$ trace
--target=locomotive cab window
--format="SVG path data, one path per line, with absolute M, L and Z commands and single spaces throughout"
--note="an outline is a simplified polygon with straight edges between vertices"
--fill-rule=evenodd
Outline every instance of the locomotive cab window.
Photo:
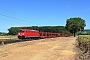
M 24 32 L 24 30 L 19 30 L 19 32 Z

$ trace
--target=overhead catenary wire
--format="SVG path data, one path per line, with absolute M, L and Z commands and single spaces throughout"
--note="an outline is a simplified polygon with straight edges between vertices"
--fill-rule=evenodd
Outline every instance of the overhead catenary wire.
M 30 25 L 31 22 L 30 22 L 20 19 L 10 16 L 4 15 L 5 14 L 0 14 L 2 16 L 6 17 L 20 21 L 19 24 L 21 22 L 26 23 Z M 2 20 L 7 20 L 5 19 L 4 19 Z M 11 20 L 13 21 L 15 20 Z M 2 18 L 1 17 L 1 19 L 2 19 Z M 9 21 L 9 20 L 8 19 L 8 21 Z
M 18 15 L 10 11 L 0 7 L 0 9 L 1 9 L 8 12 L 13 14 L 16 15 Z
M 20 23 L 21 23 L 21 24 L 25 22 L 18 22 L 13 20 L 9 20 L 1 18 L 0 19 L 1 20 L 9 21 L 15 23 L 13 22 Z
M 10 13 L 15 14 L 13 15 L 18 16 L 26 18 L 28 20 L 32 20 L 27 18 L 26 17 L 15 13 L 8 10 L 1 7 L 0 8 L 1 9 Z M 11 18 L 22 21 L 29 23 L 31 23 L 37 25 L 38 25 L 38 24 L 28 21 L 27 21 L 20 19 L 13 17 L 2 14 L 0 15 L 5 16 Z M 40 24 L 39 23 L 39 25 L 40 25 Z

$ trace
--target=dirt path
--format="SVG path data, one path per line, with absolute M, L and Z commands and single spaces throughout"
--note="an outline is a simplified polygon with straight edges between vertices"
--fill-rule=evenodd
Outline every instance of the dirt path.
M 40 40 L 32 41 L 23 42 L 11 44 L 3 46 L 0 47 L 0 60 L 74 60 L 75 54 L 76 54 L 75 47 L 75 43 L 76 39 L 75 41 L 76 38 L 70 37 L 61 37 L 57 38 L 45 39 Z

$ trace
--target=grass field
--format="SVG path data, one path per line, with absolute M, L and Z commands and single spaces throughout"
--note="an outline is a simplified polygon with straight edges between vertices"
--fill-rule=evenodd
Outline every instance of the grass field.
M 79 35 L 79 37 L 85 37 L 90 38 L 90 35 Z
M 78 39 L 78 45 L 81 51 L 80 56 L 79 57 L 84 60 L 87 60 L 85 59 L 89 58 L 90 52 L 90 35 L 79 35 L 77 41 Z
M 0 39 L 16 39 L 17 37 L 17 35 L 10 35 L 6 36 L 0 36 Z
M 79 35 L 78 37 L 78 41 L 81 43 L 84 42 L 87 43 L 85 42 L 89 43 L 90 41 L 90 35 Z

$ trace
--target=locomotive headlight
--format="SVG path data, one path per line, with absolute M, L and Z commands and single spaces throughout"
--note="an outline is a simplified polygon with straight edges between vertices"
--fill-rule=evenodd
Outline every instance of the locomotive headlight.
M 20 33 L 17 34 L 20 35 Z
M 21 34 L 24 35 L 24 34 L 25 33 Z

